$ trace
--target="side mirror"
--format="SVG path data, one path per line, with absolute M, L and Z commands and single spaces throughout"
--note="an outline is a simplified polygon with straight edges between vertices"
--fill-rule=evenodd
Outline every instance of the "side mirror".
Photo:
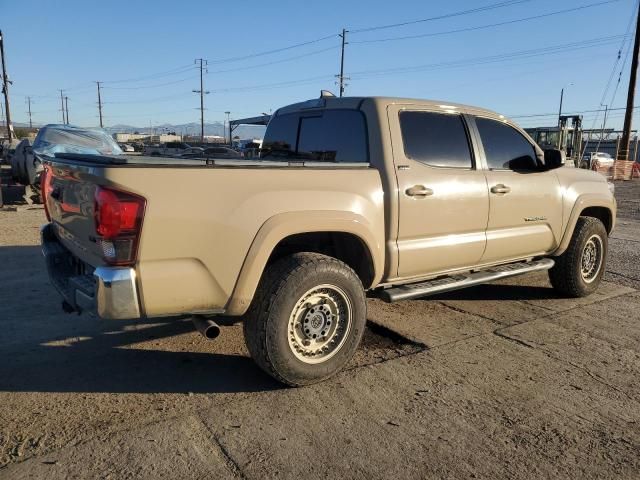
M 557 149 L 548 149 L 544 151 L 544 155 L 545 165 L 548 170 L 559 168 L 564 166 L 566 162 L 566 155 L 564 151 Z

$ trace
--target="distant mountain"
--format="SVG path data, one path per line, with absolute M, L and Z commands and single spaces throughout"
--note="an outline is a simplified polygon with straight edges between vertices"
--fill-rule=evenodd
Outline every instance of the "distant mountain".
M 201 128 L 200 123 L 193 122 L 184 124 L 169 124 L 169 123 L 144 127 L 140 127 L 123 124 L 119 124 L 104 128 L 111 133 L 132 133 L 136 132 L 144 134 L 152 133 L 157 134 L 167 132 L 174 132 L 178 134 L 199 135 Z M 244 139 L 245 138 L 262 137 L 264 132 L 265 127 L 257 126 L 245 126 L 243 125 L 234 130 L 234 135 Z M 204 131 L 205 135 L 216 135 L 221 136 L 228 135 L 228 132 L 221 122 L 204 123 Z

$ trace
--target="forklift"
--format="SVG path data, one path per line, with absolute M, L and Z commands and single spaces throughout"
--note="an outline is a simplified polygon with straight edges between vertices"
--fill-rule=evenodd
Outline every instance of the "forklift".
M 568 164 L 579 168 L 582 154 L 583 142 L 583 132 L 582 125 L 583 117 L 580 115 L 563 115 L 559 117 L 559 122 L 557 127 L 541 127 L 524 129 L 542 149 L 559 149 L 565 152 Z

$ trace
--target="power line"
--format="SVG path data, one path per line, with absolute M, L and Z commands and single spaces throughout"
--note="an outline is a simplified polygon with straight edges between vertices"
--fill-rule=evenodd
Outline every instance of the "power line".
M 607 4 L 619 2 L 621 0 L 608 0 L 599 2 L 553 12 L 506 21 L 483 25 L 438 32 L 432 32 L 421 34 L 383 38 L 355 41 L 350 43 L 357 44 L 377 43 L 413 39 L 431 37 L 479 30 L 529 21 L 582 10 Z
M 558 45 L 538 48 L 482 57 L 470 58 L 453 61 L 385 69 L 367 70 L 352 72 L 352 78 L 364 78 L 374 76 L 381 76 L 389 74 L 405 73 L 409 73 L 432 69 L 436 69 L 463 66 L 473 66 L 481 64 L 498 62 L 520 58 L 528 58 L 543 55 L 585 49 L 609 44 L 619 39 L 624 37 L 624 35 L 616 35 L 614 36 L 604 37 Z
M 548 117 L 554 116 L 552 117 L 557 117 L 557 112 L 553 113 L 540 113 L 530 114 L 510 115 L 506 116 L 513 119 L 520 118 Z M 569 112 L 565 112 L 566 114 L 571 115 L 589 113 L 603 112 L 606 109 L 593 109 L 591 110 L 586 110 Z M 618 108 L 608 108 L 608 112 L 620 110 L 625 110 L 625 107 L 620 107 Z M 633 108 L 640 108 L 639 106 Z
M 352 29 L 351 32 L 355 34 L 360 33 L 385 29 L 401 27 L 405 26 L 450 18 L 472 14 L 496 9 L 524 3 L 532 1 L 533 0 L 508 0 L 484 6 L 440 15 L 422 19 L 384 25 L 357 29 Z
M 252 90 L 258 90 L 291 86 L 305 84 L 321 80 L 326 80 L 334 78 L 332 75 L 323 75 L 321 76 L 311 77 L 303 79 L 294 80 L 274 83 L 241 87 L 233 87 L 211 90 L 215 93 L 238 92 Z
M 185 78 L 174 81 L 158 84 L 146 85 L 131 87 L 102 87 L 110 90 L 134 90 L 147 89 L 161 87 L 186 82 L 192 80 L 198 76 L 191 75 Z
M 230 62 L 234 62 L 251 58 L 268 55 L 297 48 L 304 46 L 313 44 L 321 42 L 332 38 L 336 38 L 336 34 L 329 35 L 312 40 L 291 45 L 284 47 L 279 48 L 250 54 L 241 56 L 227 58 L 211 61 L 211 64 L 217 64 Z M 531 0 L 524 0 L 529 1 Z
M 325 48 L 309 52 L 304 54 L 286 58 L 284 59 L 243 67 L 239 67 L 230 69 L 209 71 L 209 73 L 224 73 L 240 71 L 263 67 L 287 62 L 303 58 L 329 51 L 335 50 L 340 47 L 333 46 L 331 47 Z
M 611 82 L 617 67 L 621 59 L 621 55 L 624 49 L 635 18 L 637 8 L 640 8 L 638 2 L 636 2 L 627 26 L 626 32 L 621 45 L 618 51 L 616 60 L 614 64 L 610 75 L 602 95 L 599 106 L 602 106 L 606 100 L 606 96 L 610 87 Z M 619 83 L 621 78 L 622 70 L 621 70 L 617 85 L 611 98 L 609 105 L 612 105 L 619 86 Z M 597 113 L 593 120 L 591 128 L 593 130 L 597 123 L 599 117 L 599 113 Z M 586 151 L 589 141 L 590 140 L 586 140 L 581 157 Z M 603 124 L 603 131 L 605 127 L 605 124 Z M 624 63 L 626 66 L 626 59 Z
M 169 70 L 132 78 L 104 81 L 101 83 L 108 83 L 106 84 L 117 83 L 131 83 L 146 80 L 165 77 L 182 73 L 194 69 L 194 65 L 190 64 L 188 65 L 179 67 Z

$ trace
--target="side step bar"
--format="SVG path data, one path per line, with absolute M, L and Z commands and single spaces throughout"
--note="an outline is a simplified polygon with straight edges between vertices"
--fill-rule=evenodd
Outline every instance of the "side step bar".
M 485 270 L 439 278 L 423 282 L 403 285 L 386 289 L 379 293 L 380 298 L 389 303 L 447 292 L 510 277 L 532 272 L 547 270 L 553 267 L 555 261 L 547 257 L 538 260 L 501 265 Z

